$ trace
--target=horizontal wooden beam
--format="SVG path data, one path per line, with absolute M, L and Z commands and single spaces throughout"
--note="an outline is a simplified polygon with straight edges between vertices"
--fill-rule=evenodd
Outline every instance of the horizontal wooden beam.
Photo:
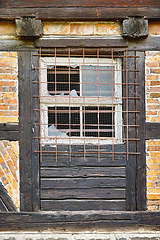
M 160 139 L 160 123 L 154 123 L 156 122 L 152 123 L 147 122 L 146 125 L 146 140 L 149 139 Z
M 61 38 L 47 39 L 43 38 L 35 40 L 35 47 L 74 47 L 113 47 L 127 47 L 128 45 L 128 44 L 127 40 L 124 39 L 119 37 L 115 38 L 91 38 L 87 37 L 89 38 Z
M 15 141 L 19 140 L 19 128 L 18 124 L 14 124 L 0 123 L 0 140 L 6 140 Z
M 101 6 L 90 6 L 92 7 L 84 6 L 70 6 L 66 7 L 58 6 L 50 7 L 46 7 L 46 3 L 45 2 L 45 7 L 33 7 L 35 6 L 29 7 L 16 7 L 18 8 L 10 7 L 5 7 L 1 6 L 0 11 L 0 19 L 13 19 L 23 17 L 31 17 L 35 16 L 37 19 L 46 20 L 66 20 L 71 20 L 78 21 L 83 20 L 81 21 L 88 20 L 86 21 L 92 20 L 90 21 L 96 20 L 100 21 L 107 20 L 122 20 L 128 17 L 129 16 L 140 16 L 140 17 L 144 16 L 148 19 L 159 19 L 160 13 L 160 7 L 155 5 L 151 6 L 131 7 L 121 7 L 113 6 L 115 7 Z
M 115 229 L 115 227 L 122 228 L 131 227 L 135 227 L 137 230 L 137 227 L 142 227 L 147 229 L 154 228 L 154 230 L 160 230 L 160 212 L 130 212 L 132 211 L 127 212 L 123 211 L 119 212 L 115 211 L 77 211 L 73 212 L 67 211 L 54 211 L 50 213 L 46 212 L 16 212 L 14 213 L 0 212 L 0 231 L 7 230 L 41 230 L 57 228 L 65 230 L 73 229 L 77 228 L 85 230 L 87 229 L 92 230 L 100 229 Z

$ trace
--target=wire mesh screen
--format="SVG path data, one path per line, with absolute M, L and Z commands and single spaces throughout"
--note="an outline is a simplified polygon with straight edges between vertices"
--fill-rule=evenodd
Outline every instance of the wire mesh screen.
M 33 96 L 39 98 L 40 108 L 33 111 L 40 111 L 40 119 L 39 123 L 34 123 L 40 126 L 40 135 L 35 137 L 40 139 L 40 160 L 42 163 L 46 155 L 51 156 L 51 160 L 57 162 L 64 156 L 68 162 L 73 161 L 76 156 L 80 156 L 79 161 L 86 161 L 88 156 L 91 156 L 99 162 L 104 158 L 108 158 L 113 161 L 124 156 L 124 161 L 129 159 L 130 155 L 135 156 L 139 155 L 137 148 L 138 140 L 138 131 L 139 111 L 138 107 L 139 95 L 139 83 L 137 82 L 139 71 L 136 67 L 135 61 L 137 57 L 133 54 L 128 54 L 127 50 L 105 49 L 81 48 L 83 49 L 61 48 L 53 49 L 39 49 L 39 96 Z

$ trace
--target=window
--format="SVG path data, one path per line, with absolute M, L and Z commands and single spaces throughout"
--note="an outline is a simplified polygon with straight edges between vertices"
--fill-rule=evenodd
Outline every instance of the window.
M 93 145 L 98 144 L 102 145 L 105 144 L 122 143 L 122 71 L 121 60 L 118 58 L 108 58 L 104 53 L 100 55 L 94 55 L 89 53 L 85 57 L 72 55 L 68 56 L 41 57 L 41 76 L 40 88 L 41 120 L 42 144 L 71 144 L 75 145 L 84 143 Z

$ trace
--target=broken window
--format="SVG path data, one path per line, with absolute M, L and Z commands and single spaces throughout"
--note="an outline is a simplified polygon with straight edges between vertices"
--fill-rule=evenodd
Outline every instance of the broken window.
M 67 56 L 41 57 L 41 83 L 40 85 L 41 97 L 40 101 L 41 107 L 42 143 L 79 144 L 83 144 L 84 140 L 86 144 L 96 144 L 117 143 L 122 143 L 122 79 L 121 60 L 118 58 L 109 58 L 104 55 L 100 56 L 89 55 L 83 56 Z

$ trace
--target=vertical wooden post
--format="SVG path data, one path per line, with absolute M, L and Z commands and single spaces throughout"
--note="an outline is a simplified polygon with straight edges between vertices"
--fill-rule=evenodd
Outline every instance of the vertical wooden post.
M 39 162 L 38 157 L 33 157 L 33 133 L 33 119 L 38 116 L 33 115 L 33 96 L 32 80 L 35 79 L 35 72 L 33 75 L 32 68 L 32 53 L 28 51 L 26 52 L 18 52 L 18 68 L 19 90 L 19 132 L 20 132 L 19 136 L 20 158 L 20 211 L 33 211 L 38 210 L 39 206 L 37 198 L 38 196 L 37 191 L 39 191 L 38 182 Z M 35 207 L 34 201 L 37 205 Z

